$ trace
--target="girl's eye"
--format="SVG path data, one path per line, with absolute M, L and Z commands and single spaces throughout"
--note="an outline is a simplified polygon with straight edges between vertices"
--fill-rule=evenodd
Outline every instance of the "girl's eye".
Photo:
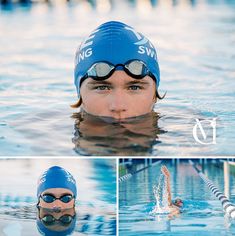
M 142 89 L 142 87 L 137 85 L 131 85 L 133 86 L 129 86 L 129 90 L 138 90 Z
M 102 91 L 106 90 L 110 90 L 110 87 L 105 85 L 102 85 L 94 87 L 95 90 L 99 90 Z

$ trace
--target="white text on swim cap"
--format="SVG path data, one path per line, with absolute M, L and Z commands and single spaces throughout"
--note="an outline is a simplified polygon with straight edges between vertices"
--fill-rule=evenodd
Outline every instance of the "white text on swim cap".
M 152 44 L 146 37 L 139 33 L 134 30 L 133 28 L 129 27 L 125 27 L 125 29 L 131 31 L 136 37 L 138 41 L 133 44 L 137 45 L 141 45 L 138 48 L 138 53 L 141 54 L 146 54 L 146 55 L 151 57 L 155 59 L 156 60 L 157 60 L 157 56 L 153 45 Z M 148 43 L 150 47 L 150 48 L 146 46 L 142 46 Z
M 39 185 L 46 181 L 47 170 L 46 172 L 42 174 L 38 181 L 38 185 Z
M 72 175 L 67 171 L 65 169 L 66 173 L 66 177 L 68 182 L 72 182 L 70 183 L 76 184 L 76 182 Z
M 84 50 L 81 52 L 79 52 L 78 59 L 77 57 L 76 64 L 80 62 L 82 59 L 83 61 L 85 57 L 86 58 L 92 55 L 92 48 L 87 48 L 89 49 Z
M 143 54 L 147 54 L 147 56 L 149 56 L 153 58 L 157 61 L 157 56 L 155 52 L 155 50 L 153 50 L 150 48 L 143 46 L 139 46 L 138 49 L 139 47 L 138 53 Z
M 90 36 L 89 34 L 89 37 L 84 40 L 84 41 L 81 45 L 79 49 L 79 54 L 78 54 L 76 59 L 76 63 L 78 63 L 82 60 L 84 60 L 84 58 L 90 57 L 92 54 L 92 48 L 88 48 L 87 47 L 91 46 L 93 44 L 93 40 L 91 40 L 95 37 L 95 33 L 96 33 L 100 30 L 95 30 L 95 32 L 94 30 Z M 86 48 L 88 49 L 84 50 L 82 49 L 85 49 Z

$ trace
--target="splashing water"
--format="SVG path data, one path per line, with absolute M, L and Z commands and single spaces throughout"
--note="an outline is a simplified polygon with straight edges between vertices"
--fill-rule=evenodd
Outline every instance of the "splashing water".
M 153 192 L 155 197 L 156 203 L 155 207 L 154 208 L 151 212 L 150 214 L 152 215 L 163 214 L 168 214 L 170 211 L 169 212 L 168 199 L 167 184 L 165 176 L 161 173 L 159 177 L 158 184 L 153 186 Z

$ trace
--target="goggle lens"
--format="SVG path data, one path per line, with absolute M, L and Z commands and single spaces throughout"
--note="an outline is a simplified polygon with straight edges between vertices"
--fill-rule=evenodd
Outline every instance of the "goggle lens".
M 61 197 L 60 196 L 60 200 L 65 203 L 66 203 L 70 202 L 73 198 L 73 196 L 69 195 L 65 195 Z
M 55 218 L 51 215 L 47 215 L 43 217 L 42 220 L 44 224 L 50 225 L 54 223 L 55 222 Z
M 144 71 L 143 69 L 145 66 L 142 62 L 138 61 L 133 61 L 131 62 L 125 66 L 127 70 L 128 69 L 130 73 L 131 71 L 131 74 L 138 75 L 136 76 L 142 75 L 143 71 Z
M 104 77 L 106 76 L 111 72 L 112 68 L 109 64 L 101 62 L 102 63 L 99 63 L 95 64 L 94 70 L 95 68 L 96 72 L 96 75 L 99 77 Z
M 42 198 L 46 203 L 53 203 L 51 202 L 55 201 L 55 197 L 51 195 L 47 194 L 45 195 L 43 195 Z
M 60 217 L 60 222 L 64 224 L 70 224 L 72 221 L 73 217 L 69 215 L 64 215 Z

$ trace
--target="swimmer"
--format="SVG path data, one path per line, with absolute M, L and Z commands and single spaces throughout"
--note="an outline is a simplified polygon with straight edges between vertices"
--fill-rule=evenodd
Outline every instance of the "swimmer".
M 53 166 L 44 172 L 39 179 L 38 183 L 37 194 L 38 202 L 37 206 L 45 208 L 64 209 L 69 209 L 74 207 L 75 205 L 75 201 L 77 193 L 76 182 L 72 175 L 69 172 L 62 168 L 58 166 Z
M 152 111 L 157 99 L 162 99 L 158 92 L 160 80 L 160 73 L 156 50 L 151 42 L 143 35 L 124 23 L 114 21 L 110 21 L 101 25 L 89 35 L 89 37 L 81 44 L 76 53 L 74 75 L 74 81 L 79 99 L 77 103 L 71 106 L 75 108 L 81 107 L 81 110 L 95 116 L 110 117 L 120 121 L 127 118 L 141 116 L 149 113 Z
M 74 230 L 75 226 L 76 217 L 75 208 L 75 202 L 77 195 L 76 181 L 70 173 L 66 170 L 58 166 L 53 166 L 44 172 L 39 179 L 38 183 L 37 192 L 38 204 L 37 202 L 38 214 L 37 223 L 37 227 L 40 233 L 44 235 L 68 235 Z
M 180 214 L 181 212 L 182 206 L 183 208 L 183 203 L 182 199 L 178 198 L 176 198 L 173 202 L 172 199 L 171 193 L 170 180 L 170 175 L 169 171 L 165 165 L 164 164 L 161 168 L 161 172 L 162 172 L 166 179 L 166 184 L 168 199 L 168 205 L 170 212 L 169 217 L 172 218 L 172 217 Z

